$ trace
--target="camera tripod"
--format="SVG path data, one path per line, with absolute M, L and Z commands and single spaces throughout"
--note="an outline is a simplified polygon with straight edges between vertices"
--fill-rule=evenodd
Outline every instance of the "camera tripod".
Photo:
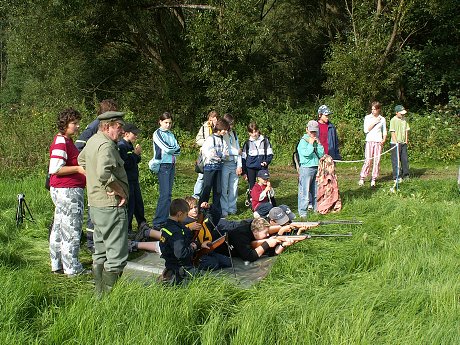
M 30 221 L 34 221 L 33 217 L 29 208 L 26 202 L 24 194 L 17 194 L 18 202 L 16 214 L 16 225 L 18 226 L 23 223 L 24 219 L 26 219 Z M 30 218 L 30 219 L 26 217 L 26 210 Z

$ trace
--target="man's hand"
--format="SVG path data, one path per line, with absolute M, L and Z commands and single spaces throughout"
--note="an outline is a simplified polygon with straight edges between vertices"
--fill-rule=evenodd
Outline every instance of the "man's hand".
M 202 202 L 200 206 L 201 208 L 206 209 L 210 208 L 210 206 L 208 202 Z
M 267 163 L 266 162 L 262 162 L 261 165 L 262 167 L 266 167 L 267 165 Z
M 124 206 L 125 205 L 127 200 L 127 196 L 123 189 L 118 182 L 114 181 L 108 185 L 112 190 L 111 192 L 107 192 L 107 195 L 110 196 L 118 196 L 120 199 L 120 203 L 119 201 L 118 207 Z
M 134 153 L 137 155 L 141 155 L 142 151 L 142 149 L 140 145 L 138 144 L 137 144 L 134 149 Z
M 236 173 L 238 177 L 239 176 L 242 174 L 242 168 L 240 167 L 236 169 Z
M 120 203 L 119 201 L 118 207 L 120 207 L 126 204 L 126 194 L 124 193 L 121 194 L 114 191 L 110 192 L 107 192 L 107 195 L 110 196 L 118 196 L 120 199 Z

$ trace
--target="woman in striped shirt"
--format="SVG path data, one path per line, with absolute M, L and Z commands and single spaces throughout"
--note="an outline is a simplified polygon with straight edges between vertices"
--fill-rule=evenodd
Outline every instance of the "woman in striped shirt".
M 84 189 L 86 185 L 85 169 L 78 165 L 77 159 L 79 152 L 71 138 L 78 130 L 81 117 L 80 112 L 70 108 L 59 113 L 57 121 L 59 133 L 55 136 L 50 148 L 50 161 L 49 165 L 50 183 L 50 193 L 55 206 L 54 221 L 50 234 L 49 245 L 52 273 L 64 273 L 70 277 L 85 272 L 78 258 L 83 219 L 84 199 Z

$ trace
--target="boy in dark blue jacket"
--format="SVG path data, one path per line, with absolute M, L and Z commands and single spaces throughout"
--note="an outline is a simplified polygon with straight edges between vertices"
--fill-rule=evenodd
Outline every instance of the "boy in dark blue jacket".
M 174 284 L 178 284 L 185 280 L 185 281 L 195 275 L 197 271 L 193 266 L 192 259 L 195 252 L 200 246 L 197 240 L 193 240 L 192 232 L 183 224 L 187 219 L 189 210 L 189 206 L 186 200 L 182 199 L 175 199 L 171 202 L 169 211 L 170 215 L 165 224 L 161 229 L 160 246 L 161 252 L 161 256 L 165 261 L 165 267 L 161 278 L 163 282 Z M 209 242 L 204 242 L 201 247 L 206 248 Z
M 138 231 L 143 231 L 149 228 L 144 215 L 144 205 L 139 182 L 139 172 L 138 165 L 141 160 L 141 155 L 142 149 L 138 143 L 134 148 L 134 144 L 140 131 L 134 124 L 128 123 L 123 126 L 124 133 L 124 137 L 117 143 L 120 155 L 123 160 L 126 173 L 128 178 L 129 188 L 128 211 L 128 234 L 133 236 L 132 225 L 133 218 L 135 215 L 138 226 Z

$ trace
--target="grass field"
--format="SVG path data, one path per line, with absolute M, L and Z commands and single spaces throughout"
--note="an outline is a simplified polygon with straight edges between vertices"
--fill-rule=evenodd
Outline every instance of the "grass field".
M 268 277 L 249 289 L 243 289 L 222 278 L 206 276 L 195 280 L 188 287 L 168 288 L 153 283 L 147 286 L 124 280 L 103 300 L 94 299 L 90 278 L 66 278 L 50 274 L 47 244 L 47 226 L 52 216 L 53 206 L 48 193 L 43 186 L 44 176 L 34 175 L 21 180 L 14 177 L 0 180 L 0 280 L 0 344 L 284 344 L 458 344 L 460 338 L 459 281 L 460 261 L 460 197 L 456 181 L 457 165 L 411 165 L 412 179 L 401 184 L 398 193 L 391 193 L 390 165 L 384 162 L 377 188 L 357 187 L 360 164 L 337 166 L 344 210 L 337 214 L 322 216 L 314 215 L 308 220 L 357 219 L 364 221 L 364 225 L 328 225 L 317 230 L 328 233 L 353 232 L 353 237 L 345 239 L 318 239 L 301 242 L 290 248 L 279 257 Z M 297 199 L 296 175 L 291 167 L 272 167 L 272 177 L 279 203 L 285 203 L 296 209 Z M 179 164 L 174 193 L 175 198 L 191 194 L 196 175 L 192 171 L 191 161 Z M 19 228 L 14 224 L 18 193 L 24 193 L 36 222 L 25 221 Z M 152 217 L 157 194 L 154 178 L 144 179 L 143 189 L 148 219 Z M 247 217 L 250 213 L 243 205 L 244 182 L 240 181 L 239 218 Z M 81 250 L 82 263 L 90 265 L 91 259 L 87 250 Z

